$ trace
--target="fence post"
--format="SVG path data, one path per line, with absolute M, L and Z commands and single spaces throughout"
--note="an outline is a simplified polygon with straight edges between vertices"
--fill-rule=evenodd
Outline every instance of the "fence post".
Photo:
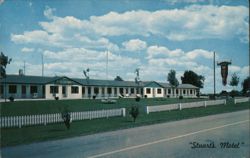
M 180 102 L 179 105 L 179 110 L 182 110 L 182 106 Z
M 145 109 L 146 110 L 146 114 L 149 114 L 149 109 L 147 105 Z
M 126 115 L 126 109 L 124 108 L 122 108 L 122 116 L 125 117 Z

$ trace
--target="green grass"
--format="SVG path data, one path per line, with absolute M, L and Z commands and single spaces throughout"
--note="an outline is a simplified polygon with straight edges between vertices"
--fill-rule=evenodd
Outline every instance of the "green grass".
M 109 131 L 128 128 L 146 125 L 165 122 L 173 121 L 204 116 L 222 113 L 237 111 L 246 109 L 250 108 L 249 102 L 234 105 L 231 100 L 227 105 L 211 106 L 204 108 L 205 107 L 198 108 L 178 110 L 168 112 L 161 112 L 151 113 L 148 115 L 143 112 L 141 112 L 138 118 L 134 124 L 131 117 L 127 115 L 126 117 L 119 117 L 104 119 L 96 119 L 92 120 L 76 121 L 71 124 L 70 130 L 67 130 L 63 123 L 59 124 L 50 124 L 46 126 L 33 126 L 21 128 L 7 128 L 1 129 L 1 146 L 10 146 L 20 144 L 25 144 L 35 142 L 65 138 L 85 135 L 107 131 Z
M 120 108 L 129 108 L 133 105 L 139 105 L 140 107 L 141 112 L 145 106 L 158 105 L 176 103 L 183 102 L 187 102 L 198 101 L 202 99 L 183 99 L 181 100 L 173 98 L 167 98 L 151 99 L 149 98 L 145 99 L 141 99 L 141 101 L 136 103 L 135 99 L 129 98 L 125 98 L 127 99 L 117 99 L 117 102 L 114 104 L 107 104 L 101 103 L 101 100 L 90 100 L 86 99 L 72 100 L 57 100 L 59 101 L 54 100 L 34 101 L 21 101 L 11 102 L 1 103 L 0 107 L 1 115 L 4 116 L 9 116 L 30 115 L 34 114 L 55 113 L 61 112 L 66 108 L 72 112 L 78 111 L 97 110 L 105 109 Z

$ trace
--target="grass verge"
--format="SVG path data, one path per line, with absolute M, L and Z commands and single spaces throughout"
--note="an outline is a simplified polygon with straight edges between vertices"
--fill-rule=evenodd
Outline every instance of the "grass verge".
M 67 130 L 63 123 L 59 124 L 50 124 L 46 126 L 33 126 L 21 128 L 7 128 L 1 129 L 1 147 L 8 146 L 44 141 L 49 140 L 53 140 L 71 137 L 86 135 L 102 132 L 115 130 L 135 127 L 152 124 L 173 121 L 204 116 L 230 112 L 242 110 L 250 108 L 249 102 L 237 104 L 236 105 L 230 102 L 226 105 L 224 105 L 196 108 L 170 111 L 162 112 L 151 113 L 148 115 L 143 112 L 141 112 L 138 118 L 134 124 L 131 117 L 127 115 L 126 117 L 120 117 L 104 119 L 100 119 L 79 121 L 73 122 L 71 126 L 70 130 Z
M 191 102 L 203 100 L 205 99 L 187 99 L 165 98 L 144 98 L 139 101 L 141 102 L 136 102 L 134 98 L 125 98 L 123 99 L 117 99 L 117 102 L 113 104 L 107 104 L 100 102 L 102 101 L 97 99 L 95 100 L 84 99 L 70 100 L 53 100 L 31 101 L 21 101 L 11 102 L 1 103 L 0 107 L 1 115 L 2 116 L 13 116 L 38 114 L 51 113 L 58 113 L 62 112 L 65 108 L 72 112 L 78 111 L 99 110 L 105 109 L 122 108 L 128 108 L 133 105 L 139 105 L 142 111 L 144 106 L 159 105 L 175 103 L 184 102 Z

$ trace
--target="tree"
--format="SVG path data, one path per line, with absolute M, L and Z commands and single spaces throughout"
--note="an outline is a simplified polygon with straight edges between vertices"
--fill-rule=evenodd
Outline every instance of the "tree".
M 125 81 L 119 76 L 115 76 L 117 77 L 113 80 L 118 81 Z
M 10 63 L 12 59 L 10 58 L 9 60 L 7 55 L 6 57 L 1 51 L 0 60 L 0 67 L 1 65 L 0 70 L 0 78 L 5 78 L 6 76 L 6 68 L 7 64 L 11 64 Z
M 236 73 L 233 73 L 230 83 L 231 86 L 236 87 L 237 87 L 237 86 L 239 82 L 239 78 Z
M 242 83 L 242 87 L 243 87 L 242 91 L 245 95 L 249 90 L 250 92 L 250 77 L 248 77 L 245 79 L 244 80 Z
M 179 84 L 179 83 L 176 77 L 176 73 L 175 70 L 170 70 L 170 72 L 168 74 L 167 80 L 168 80 L 170 84 L 177 87 Z
M 201 75 L 199 75 L 192 71 L 185 71 L 183 76 L 181 77 L 182 83 L 183 84 L 191 84 L 197 87 L 202 88 L 203 88 L 203 84 L 204 84 L 205 77 Z

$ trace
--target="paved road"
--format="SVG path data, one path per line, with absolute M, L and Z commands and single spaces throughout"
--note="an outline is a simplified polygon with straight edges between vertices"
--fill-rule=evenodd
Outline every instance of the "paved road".
M 207 158 L 221 157 L 231 158 L 250 158 L 250 128 L 249 121 L 250 110 L 245 110 L 243 111 L 217 115 L 166 123 L 147 126 L 123 130 L 73 138 L 32 144 L 13 147 L 2 148 L 2 157 L 15 158 L 40 158 L 44 157 L 53 158 L 71 158 L 90 157 L 94 158 L 101 157 L 132 157 L 141 158 L 173 157 L 177 158 L 186 157 L 198 158 L 202 157 Z M 231 148 L 221 148 L 220 144 L 225 142 L 230 144 L 223 144 Z M 207 148 L 192 148 L 194 145 L 201 147 L 202 146 Z M 197 143 L 202 144 L 206 145 L 197 145 Z

